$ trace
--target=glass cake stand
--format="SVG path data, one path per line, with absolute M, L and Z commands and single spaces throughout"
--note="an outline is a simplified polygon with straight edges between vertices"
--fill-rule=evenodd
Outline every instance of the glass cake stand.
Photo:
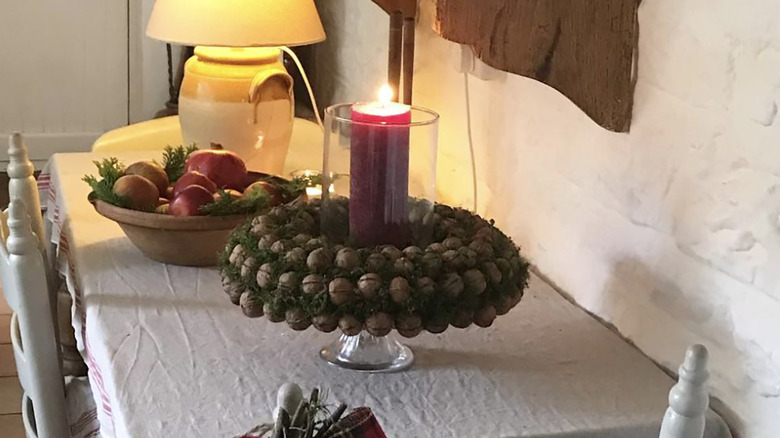
M 338 340 L 322 348 L 320 352 L 320 357 L 329 363 L 339 367 L 358 371 L 379 373 L 386 372 L 395 372 L 405 370 L 413 363 L 414 357 L 410 348 L 402 344 L 391 335 L 376 337 L 364 331 L 355 336 L 341 335 Z

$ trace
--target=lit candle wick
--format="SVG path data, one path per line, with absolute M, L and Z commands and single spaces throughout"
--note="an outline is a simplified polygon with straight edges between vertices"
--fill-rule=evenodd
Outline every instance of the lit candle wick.
M 378 93 L 379 101 L 382 107 L 387 106 L 392 101 L 394 94 L 393 88 L 388 85 L 388 84 L 384 84 L 380 89 Z

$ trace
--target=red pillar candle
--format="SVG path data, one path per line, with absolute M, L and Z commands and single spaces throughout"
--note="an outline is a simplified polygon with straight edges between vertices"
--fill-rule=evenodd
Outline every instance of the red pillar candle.
M 408 215 L 409 154 L 411 111 L 409 106 L 383 99 L 383 101 L 363 104 L 355 104 L 352 108 L 352 131 L 350 147 L 350 187 L 349 216 L 350 236 L 361 246 L 392 244 L 400 248 L 407 246 L 409 237 Z

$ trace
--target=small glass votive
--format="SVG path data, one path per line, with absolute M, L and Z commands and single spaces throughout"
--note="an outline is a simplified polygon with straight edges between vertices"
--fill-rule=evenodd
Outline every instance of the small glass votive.
M 435 198 L 436 166 L 439 116 L 431 110 L 392 102 L 373 102 L 369 103 L 339 104 L 329 107 L 325 113 L 325 135 L 323 165 L 323 187 L 334 187 L 332 192 L 324 193 L 321 214 L 322 233 L 332 240 L 362 247 L 390 244 L 402 249 L 409 245 L 427 246 L 432 236 L 432 214 Z
M 317 184 L 317 181 L 321 181 L 320 177 L 321 173 L 320 171 L 307 169 L 293 171 L 290 175 L 294 178 L 308 178 L 312 183 L 305 188 L 306 195 L 310 199 L 314 199 L 321 198 L 323 191 L 321 182 Z M 329 190 L 332 194 L 335 190 L 332 184 L 329 186 Z

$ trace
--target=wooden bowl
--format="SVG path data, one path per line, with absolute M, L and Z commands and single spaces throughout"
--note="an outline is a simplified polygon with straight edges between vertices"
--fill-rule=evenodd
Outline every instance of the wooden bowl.
M 232 230 L 246 222 L 251 215 L 225 216 L 199 216 L 181 217 L 133 210 L 118 207 L 100 200 L 96 200 L 92 203 L 99 214 L 118 223 L 129 240 L 143 253 L 151 259 L 167 264 L 202 267 L 216 265 L 218 255 L 224 248 Z

